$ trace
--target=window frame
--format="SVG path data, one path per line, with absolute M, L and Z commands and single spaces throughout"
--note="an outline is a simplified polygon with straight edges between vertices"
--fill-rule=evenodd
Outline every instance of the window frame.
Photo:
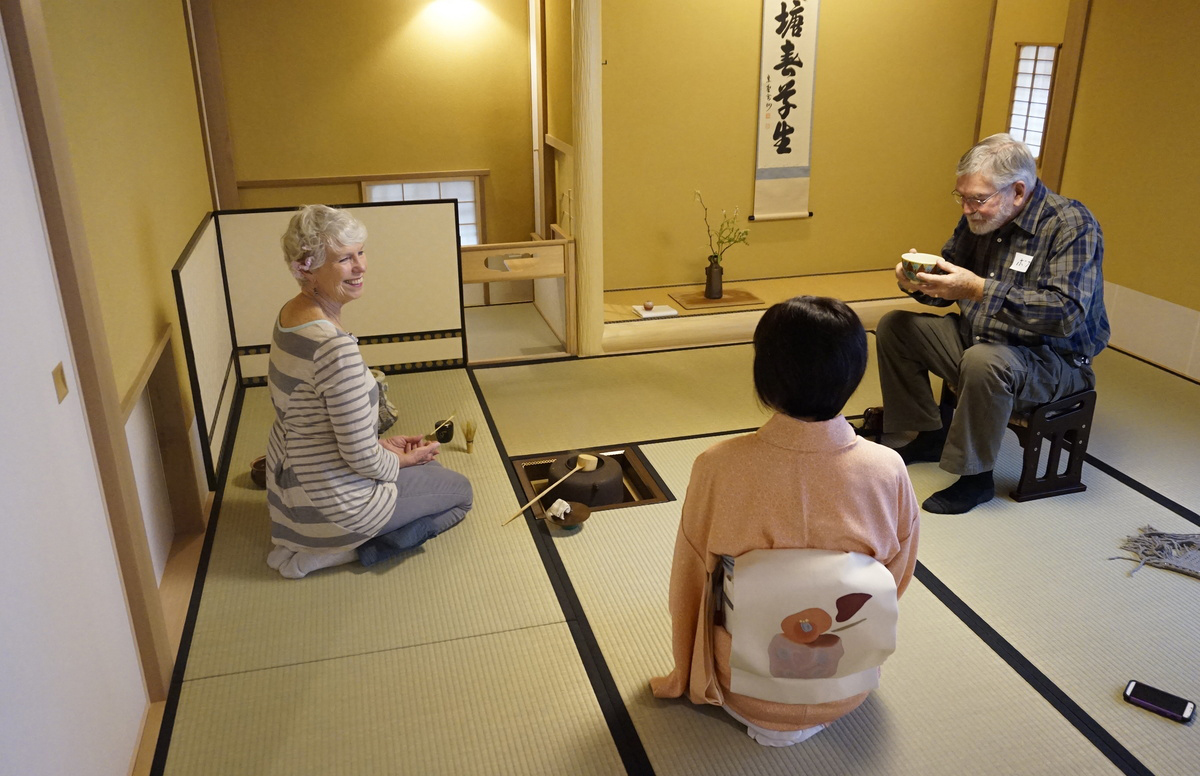
M 1055 87 L 1062 51 L 1062 43 L 1040 43 L 1017 41 L 1016 46 L 1006 122 L 1008 133 L 1029 146 L 1026 135 L 1029 120 L 1040 118 L 1041 128 L 1039 133 L 1041 140 L 1036 146 L 1029 147 L 1040 170 L 1045 148 Z M 1019 89 L 1042 90 L 1032 83 L 1028 86 L 1020 86 L 1021 66 L 1022 61 L 1030 61 L 1029 58 L 1022 59 L 1022 51 L 1027 48 L 1038 49 L 1033 57 L 1034 69 L 1030 74 L 1031 80 L 1041 74 L 1037 73 L 1037 64 L 1050 61 L 1050 81 L 1046 89 L 1046 99 L 1044 103 L 1035 103 L 1033 99 L 1018 101 L 1016 97 Z M 1023 114 L 1018 114 L 1016 107 L 1017 102 L 1024 102 L 1027 106 L 1044 104 L 1044 114 L 1040 117 L 1033 117 L 1027 107 Z M 1027 127 L 1019 128 L 1013 126 L 1015 117 L 1024 117 Z M 1053 50 L 1053 57 L 1049 60 L 1041 58 L 1042 50 L 1047 48 Z
M 439 183 L 439 196 L 441 191 L 441 184 L 471 182 L 474 193 L 475 217 L 473 224 L 476 229 L 477 244 L 482 245 L 487 243 L 483 180 L 489 173 L 485 170 L 410 173 L 380 178 L 359 180 L 360 198 L 363 203 L 376 202 L 391 202 L 414 201 L 401 199 L 371 200 L 370 195 L 371 190 L 376 187 L 418 183 Z M 459 229 L 464 225 L 460 222 Z M 438 197 L 448 199 L 452 197 Z

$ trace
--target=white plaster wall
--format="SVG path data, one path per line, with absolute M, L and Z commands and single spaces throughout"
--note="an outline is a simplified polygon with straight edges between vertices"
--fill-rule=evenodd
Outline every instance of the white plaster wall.
M 1114 283 L 1105 282 L 1105 302 L 1112 329 L 1111 345 L 1184 375 L 1200 381 L 1200 312 Z
M 560 278 L 534 279 L 535 297 L 535 305 L 553 332 L 565 346 L 567 341 L 566 318 L 566 298 L 565 279 Z
M 139 499 L 157 583 L 161 584 L 174 536 L 174 521 L 149 394 L 144 391 L 130 414 L 125 427 Z
M 126 774 L 138 742 L 147 700 L 76 378 L 17 104 L 6 41 L 0 37 L 0 211 L 6 215 L 2 255 L 9 280 L 0 314 L 0 391 L 0 573 L 0 771 L 6 774 Z M 59 404 L 50 373 L 60 361 L 64 365 L 70 392 Z

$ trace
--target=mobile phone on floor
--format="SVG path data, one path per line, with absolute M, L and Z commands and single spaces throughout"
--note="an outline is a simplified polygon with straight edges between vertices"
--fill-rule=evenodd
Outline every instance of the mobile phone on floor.
M 1143 708 L 1178 722 L 1187 723 L 1191 721 L 1194 715 L 1195 704 L 1191 701 L 1137 681 L 1132 680 L 1127 683 L 1123 695 L 1125 701 Z

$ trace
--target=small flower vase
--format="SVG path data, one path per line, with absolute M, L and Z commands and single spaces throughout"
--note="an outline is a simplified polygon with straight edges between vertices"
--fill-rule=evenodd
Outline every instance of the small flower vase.
M 706 281 L 704 295 L 706 299 L 720 299 L 723 295 L 722 281 L 723 271 L 722 265 L 710 262 L 706 269 Z

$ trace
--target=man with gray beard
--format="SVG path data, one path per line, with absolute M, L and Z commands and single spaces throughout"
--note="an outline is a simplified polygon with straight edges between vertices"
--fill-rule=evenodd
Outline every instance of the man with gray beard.
M 923 509 L 940 514 L 961 514 L 994 497 L 993 469 L 1010 414 L 1095 387 L 1091 359 L 1107 345 L 1110 331 L 1103 300 L 1103 237 L 1097 221 L 1082 204 L 1052 192 L 1037 178 L 1036 163 L 1026 146 L 1005 133 L 982 139 L 960 159 L 953 196 L 963 212 L 932 273 L 917 272 L 915 283 L 905 275 L 902 262 L 895 269 L 900 288 L 920 303 L 940 308 L 958 304 L 958 311 L 943 315 L 892 310 L 877 326 L 877 346 L 886 433 L 918 431 L 916 438 L 898 450 L 906 463 L 936 462 L 960 479 L 925 500 Z M 928 377 L 931 372 L 956 387 L 958 402 L 951 424 L 945 429 Z

